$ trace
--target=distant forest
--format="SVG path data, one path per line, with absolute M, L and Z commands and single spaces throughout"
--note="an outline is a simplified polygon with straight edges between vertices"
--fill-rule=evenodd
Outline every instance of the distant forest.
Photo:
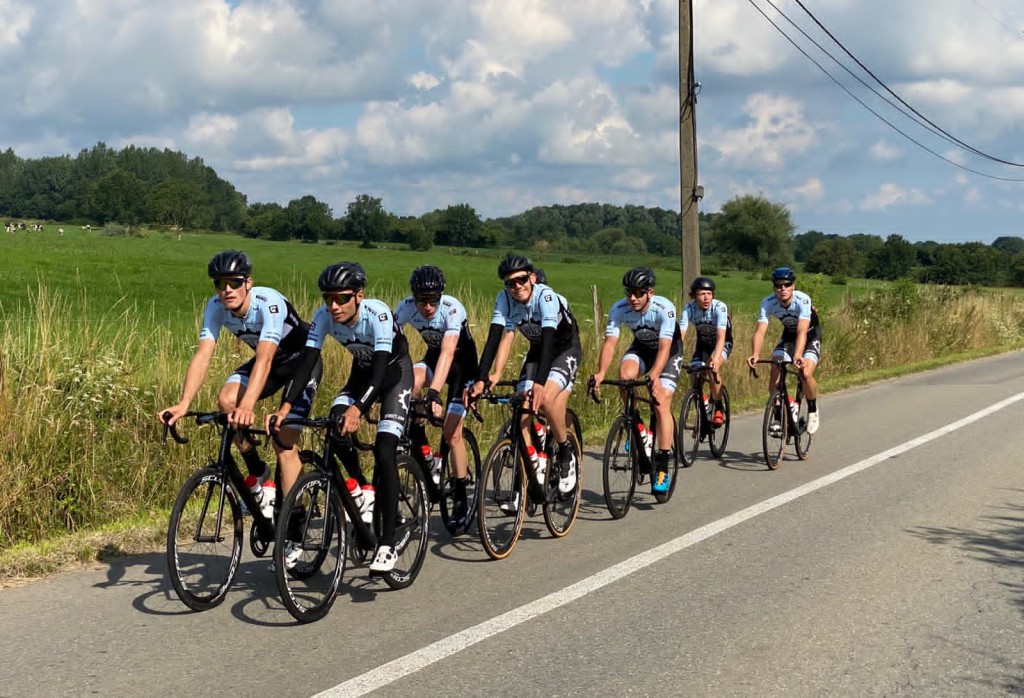
M 359 194 L 337 218 L 329 205 L 308 194 L 287 204 L 248 202 L 246 197 L 201 160 L 176 151 L 128 146 L 118 151 L 101 142 L 76 154 L 23 160 L 10 149 L 0 153 L 0 217 L 24 221 L 87 224 L 130 235 L 152 227 L 233 232 L 252 238 L 308 241 L 354 240 L 367 247 L 390 243 L 426 251 L 435 245 L 468 248 L 516 248 L 541 254 L 608 255 L 632 259 L 655 256 L 678 268 L 680 253 L 680 214 L 667 209 L 592 203 L 540 206 L 513 216 L 482 219 L 468 202 L 414 216 L 398 216 L 385 210 L 382 198 Z M 991 244 L 969 243 L 908 242 L 899 235 L 838 235 L 815 231 L 797 234 L 785 206 L 757 196 L 740 196 L 726 203 L 720 212 L 700 214 L 702 265 L 709 274 L 723 268 L 756 270 L 794 262 L 807 271 L 827 274 L 840 283 L 845 277 L 908 278 L 932 283 L 1024 286 L 1024 238 L 1000 237 Z

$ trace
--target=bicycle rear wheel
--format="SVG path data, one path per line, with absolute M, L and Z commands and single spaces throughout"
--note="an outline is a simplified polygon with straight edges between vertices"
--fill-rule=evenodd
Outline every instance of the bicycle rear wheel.
M 273 556 L 277 586 L 284 605 L 295 619 L 303 623 L 313 622 L 324 617 L 333 605 L 346 563 L 347 529 L 340 497 L 327 475 L 319 472 L 309 472 L 298 479 L 285 498 L 280 509 Z
M 567 406 L 566 409 L 566 426 L 575 433 L 579 447 L 578 453 L 582 456 L 583 435 L 580 421 L 576 413 L 572 408 Z
M 812 441 L 812 435 L 806 431 L 806 427 L 809 411 L 806 398 L 805 400 L 798 394 L 799 405 L 798 420 L 798 424 L 792 426 L 795 430 L 794 443 L 797 456 L 801 460 L 806 460 L 810 453 Z
M 397 464 L 399 483 L 398 510 L 396 521 L 396 546 L 399 555 L 394 568 L 382 578 L 393 589 L 402 589 L 412 585 L 422 566 L 426 555 L 429 532 L 429 516 L 424 475 L 418 466 L 408 454 L 398 455 Z
M 786 442 L 787 420 L 784 414 L 785 407 L 783 397 L 779 391 L 773 390 L 770 395 L 765 407 L 762 433 L 763 453 L 767 466 L 772 470 L 776 470 L 781 461 Z
M 729 394 L 727 388 L 723 385 L 721 389 L 721 398 L 725 420 L 721 426 L 717 427 L 711 426 L 708 440 L 711 453 L 716 458 L 721 458 L 725 451 L 730 431 L 731 414 Z
M 526 476 L 522 462 L 516 462 L 514 445 L 510 439 L 502 438 L 495 443 L 484 462 L 478 497 L 478 527 L 481 543 L 488 555 L 493 559 L 503 559 L 510 554 L 520 535 L 525 514 L 526 498 L 525 488 Z
M 481 459 L 478 444 L 474 435 L 468 428 L 463 427 L 462 433 L 468 460 L 468 470 L 467 474 L 469 481 L 466 486 L 467 517 L 462 526 L 458 528 L 451 526 L 451 519 L 453 508 L 455 504 L 455 486 L 456 476 L 449 451 L 445 459 L 444 478 L 440 503 L 440 511 L 443 523 L 451 535 L 456 535 L 460 532 L 468 532 L 476 522 L 477 510 L 478 485 L 481 475 Z
M 693 390 L 688 390 L 683 401 L 678 422 L 677 441 L 677 452 L 684 467 L 691 467 L 695 461 L 701 438 L 702 421 L 701 416 L 701 401 L 698 393 Z
M 179 491 L 172 510 L 167 535 L 167 566 L 172 586 L 183 603 L 193 610 L 202 611 L 215 607 L 223 601 L 235 574 L 240 560 L 243 542 L 243 519 L 235 492 L 224 480 L 223 475 L 214 468 L 203 468 L 191 475 Z
M 614 421 L 607 436 L 603 458 L 603 475 L 604 497 L 607 508 L 614 519 L 622 519 L 629 511 L 637 482 L 636 463 L 636 449 L 631 447 L 628 422 L 624 416 L 619 416 Z
M 582 497 L 583 462 L 580 444 L 574 430 L 568 429 L 568 441 L 572 452 L 571 456 L 575 462 L 576 478 L 575 485 L 571 491 L 563 494 L 559 489 L 558 480 L 553 477 L 554 465 L 548 465 L 546 481 L 546 495 L 543 507 L 543 512 L 545 523 L 550 533 L 557 538 L 563 537 L 569 533 L 575 522 Z

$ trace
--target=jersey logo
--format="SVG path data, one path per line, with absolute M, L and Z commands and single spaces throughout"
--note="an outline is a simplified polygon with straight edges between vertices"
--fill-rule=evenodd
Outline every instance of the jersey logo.
M 378 319 L 382 321 L 386 321 L 387 319 L 387 314 L 385 313 L 381 313 L 380 315 L 379 313 Z
M 670 318 L 674 318 L 675 316 L 675 312 L 673 311 L 669 311 L 668 313 L 668 317 Z
M 552 298 L 551 294 L 546 294 L 544 295 L 544 299 L 546 302 L 550 302 L 552 299 Z
M 276 305 L 273 305 L 269 306 L 268 311 L 273 314 L 279 313 L 278 312 L 278 306 Z
M 455 315 L 457 312 L 458 311 L 454 308 L 452 308 L 449 313 L 449 315 Z

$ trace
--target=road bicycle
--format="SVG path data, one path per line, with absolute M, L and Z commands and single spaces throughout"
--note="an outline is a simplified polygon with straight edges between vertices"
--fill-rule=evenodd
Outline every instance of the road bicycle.
M 541 480 L 538 476 L 538 463 L 529 456 L 528 447 L 533 445 L 535 452 L 541 452 L 549 445 L 538 440 L 535 424 L 542 424 L 542 432 L 547 430 L 546 422 L 528 407 L 528 394 L 515 392 L 516 381 L 499 381 L 493 388 L 512 388 L 505 391 L 486 390 L 477 399 L 506 407 L 510 413 L 484 461 L 478 496 L 478 529 L 482 545 L 491 559 L 503 559 L 510 554 L 519 539 L 526 514 L 533 516 L 538 507 L 542 508 L 545 523 L 550 533 L 557 538 L 566 537 L 575 522 L 581 501 L 583 472 L 582 452 L 577 433 L 573 426 L 567 429 L 572 457 L 576 464 L 576 485 L 570 492 L 564 494 L 559 491 L 556 459 L 552 453 Z M 527 424 L 531 437 L 528 443 L 521 427 L 524 417 L 528 417 Z
M 467 515 L 461 523 L 453 521 L 452 516 L 455 503 L 455 486 L 456 476 L 448 442 L 441 435 L 439 450 L 432 450 L 429 456 L 413 444 L 405 445 L 426 476 L 424 482 L 431 512 L 434 505 L 439 505 L 442 522 L 448 532 L 453 536 L 469 531 L 476 522 L 478 489 L 481 473 L 481 457 L 478 443 L 474 434 L 464 423 L 461 429 L 468 460 L 468 481 L 466 485 Z M 410 400 L 410 419 L 424 419 L 433 427 L 443 428 L 444 417 L 434 418 L 429 402 L 421 397 Z M 440 453 L 441 461 L 439 466 L 432 462 L 435 453 Z M 477 420 L 481 419 L 478 414 L 473 413 Z
M 652 452 L 648 453 L 645 441 L 639 430 L 642 423 L 639 412 L 638 403 L 645 403 L 651 407 L 649 425 L 652 436 L 652 443 L 656 442 L 657 426 L 657 414 L 653 397 L 643 397 L 637 394 L 638 387 L 650 390 L 651 384 L 648 378 L 636 380 L 604 380 L 600 386 L 618 386 L 624 394 L 623 409 L 612 423 L 606 439 L 603 457 L 603 479 L 605 503 L 613 518 L 621 519 L 629 512 L 637 484 L 643 484 L 645 478 L 649 478 L 653 486 L 655 469 Z M 669 463 L 670 486 L 667 492 L 652 492 L 659 503 L 665 503 L 671 498 L 676 487 L 679 464 L 676 433 L 673 433 L 672 448 Z M 601 403 L 592 382 L 588 387 L 588 393 L 595 403 Z
M 696 362 L 687 368 L 686 372 L 691 376 L 690 387 L 684 397 L 680 410 L 678 436 L 678 448 L 684 467 L 692 467 L 701 443 L 707 441 L 712 457 L 721 458 L 725 451 L 730 431 L 731 413 L 729 393 L 725 385 L 721 385 L 720 394 L 725 421 L 719 426 L 715 426 L 713 422 L 715 403 L 710 397 L 710 386 L 713 381 L 717 385 L 721 383 L 720 376 L 703 362 Z
M 795 364 L 791 361 L 774 358 L 766 360 L 757 360 L 756 364 L 771 364 L 779 366 L 780 374 L 778 384 L 772 388 L 764 412 L 762 432 L 763 455 L 768 468 L 772 470 L 777 469 L 781 461 L 786 445 L 793 443 L 798 459 L 805 460 L 808 456 L 811 448 L 812 436 L 806 429 L 808 407 L 803 397 L 803 382 L 799 371 L 791 368 Z M 797 385 L 794 397 L 789 395 L 788 381 L 790 376 L 796 376 Z M 753 378 L 759 378 L 756 370 L 751 366 L 750 373 Z
M 304 451 L 304 457 L 314 468 L 298 479 L 282 502 L 276 536 L 274 556 L 276 581 L 284 604 L 293 617 L 305 624 L 324 618 L 334 603 L 347 559 L 358 565 L 366 565 L 376 549 L 382 522 L 380 507 L 375 506 L 372 525 L 363 521 L 359 505 L 346 485 L 347 476 L 337 455 L 340 445 L 346 444 L 360 452 L 372 452 L 374 445 L 361 441 L 355 433 L 340 437 L 330 432 L 337 427 L 337 421 L 331 417 L 309 419 L 288 416 L 280 427 L 301 426 L 324 432 L 321 452 Z M 396 459 L 399 487 L 396 523 L 396 544 L 398 559 L 393 570 L 380 576 L 392 589 L 402 589 L 412 584 L 422 567 L 427 549 L 429 522 L 424 474 L 409 454 L 407 440 L 404 448 L 400 447 Z
M 275 538 L 274 520 L 263 515 L 259 501 L 246 484 L 243 475 L 229 452 L 238 432 L 228 425 L 228 412 L 192 412 L 184 413 L 183 418 L 194 418 L 198 426 L 214 425 L 219 432 L 220 440 L 217 457 L 191 475 L 181 487 L 172 509 L 167 535 L 166 558 L 171 584 L 180 599 L 192 610 L 203 611 L 215 607 L 223 601 L 235 575 L 241 556 L 243 541 L 243 504 L 253 517 L 249 535 L 250 550 L 258 557 L 263 557 Z M 169 435 L 180 445 L 190 441 L 179 434 L 176 427 L 166 423 L 172 414 L 164 412 L 164 443 Z M 249 428 L 240 432 L 253 446 L 259 445 L 254 436 L 266 436 L 266 431 Z

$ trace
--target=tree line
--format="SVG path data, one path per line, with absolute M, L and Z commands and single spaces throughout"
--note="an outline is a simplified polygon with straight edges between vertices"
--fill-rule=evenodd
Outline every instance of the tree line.
M 414 250 L 428 250 L 435 246 L 482 248 L 515 247 L 538 254 L 599 255 L 634 258 L 649 256 L 678 260 L 680 255 L 680 220 L 678 212 L 654 207 L 592 203 L 540 206 L 513 216 L 482 219 L 468 202 L 414 216 L 400 216 L 385 210 L 382 198 L 362 193 L 349 203 L 343 215 L 336 218 L 330 206 L 308 194 L 286 204 L 251 202 L 201 160 L 174 150 L 128 146 L 118 151 L 101 142 L 74 155 L 21 159 L 10 148 L 0 153 L 0 216 L 98 225 L 151 226 L 239 233 L 252 238 L 309 241 L 352 240 L 370 248 L 384 243 L 403 244 Z M 744 195 L 726 202 L 718 212 L 699 214 L 703 267 L 708 274 L 721 269 L 762 270 L 785 264 L 799 264 L 805 271 L 826 274 L 839 281 L 847 277 L 906 278 L 932 283 L 1024 286 L 1024 238 L 1002 236 L 989 245 L 977 242 L 965 243 L 909 242 L 896 233 L 884 238 L 870 234 L 836 235 L 813 230 L 797 235 L 787 208 L 760 195 Z

